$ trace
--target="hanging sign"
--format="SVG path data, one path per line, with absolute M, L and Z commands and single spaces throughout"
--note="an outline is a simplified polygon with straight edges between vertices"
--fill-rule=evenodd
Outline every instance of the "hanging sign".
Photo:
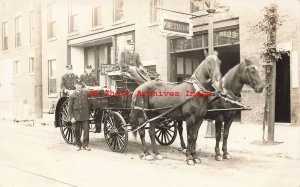
M 171 19 L 167 18 L 163 18 L 161 21 L 161 26 L 160 31 L 169 35 L 172 35 L 186 37 L 191 37 L 193 36 L 193 32 L 192 30 L 193 26 L 191 21 L 189 18 L 188 21 L 176 20 Z

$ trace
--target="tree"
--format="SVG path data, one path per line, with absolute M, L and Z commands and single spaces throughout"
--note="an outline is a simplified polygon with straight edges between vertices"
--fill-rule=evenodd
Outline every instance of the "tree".
M 281 26 L 284 21 L 284 16 L 279 16 L 278 11 L 278 7 L 276 4 L 272 4 L 264 8 L 264 15 L 262 20 L 257 23 L 254 27 L 254 32 L 261 32 L 267 35 L 267 41 L 263 43 L 262 49 L 260 54 L 264 62 L 264 66 L 266 70 L 266 100 L 264 109 L 263 130 L 263 141 L 265 141 L 264 136 L 265 131 L 265 127 L 266 123 L 268 127 L 268 138 L 267 136 L 268 141 L 274 141 L 274 135 L 275 125 L 274 127 L 275 119 L 275 108 L 276 74 L 276 63 L 283 53 L 286 53 L 286 51 L 276 46 L 276 35 L 277 29 Z

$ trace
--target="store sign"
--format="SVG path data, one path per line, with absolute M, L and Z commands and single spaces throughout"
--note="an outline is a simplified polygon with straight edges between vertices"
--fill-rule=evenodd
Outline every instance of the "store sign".
M 102 75 L 107 75 L 108 72 L 117 71 L 121 70 L 120 69 L 120 68 L 118 64 L 101 64 L 100 73 Z
M 227 31 L 223 31 L 219 32 L 219 37 L 229 38 L 238 39 L 239 38 L 239 34 L 238 31 L 234 30 L 233 31 L 229 30 Z
M 191 21 L 183 21 L 168 19 L 164 18 L 163 20 L 162 18 L 161 28 L 161 32 L 166 33 L 172 35 L 187 37 L 189 37 L 193 36 L 192 27 L 193 27 Z

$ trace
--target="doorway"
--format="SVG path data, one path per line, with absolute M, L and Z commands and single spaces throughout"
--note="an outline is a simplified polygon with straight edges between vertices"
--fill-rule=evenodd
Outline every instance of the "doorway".
M 290 58 L 288 54 L 283 54 L 281 59 L 278 60 L 276 64 L 276 86 L 275 107 L 275 122 L 288 123 L 292 122 L 291 121 L 291 115 L 290 104 L 291 106 L 290 99 Z

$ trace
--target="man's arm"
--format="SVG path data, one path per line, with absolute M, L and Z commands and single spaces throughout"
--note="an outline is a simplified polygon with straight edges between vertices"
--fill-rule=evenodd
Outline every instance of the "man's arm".
M 137 67 L 143 66 L 141 62 L 140 57 L 138 53 L 136 53 L 137 57 L 136 55 L 136 61 Z
M 95 86 L 99 86 L 99 81 L 97 80 L 97 76 L 94 76 L 94 78 Z
M 74 102 L 74 97 L 72 97 L 72 94 L 69 99 L 68 108 L 69 115 L 70 117 L 70 121 L 73 117 L 74 118 L 73 106 Z

